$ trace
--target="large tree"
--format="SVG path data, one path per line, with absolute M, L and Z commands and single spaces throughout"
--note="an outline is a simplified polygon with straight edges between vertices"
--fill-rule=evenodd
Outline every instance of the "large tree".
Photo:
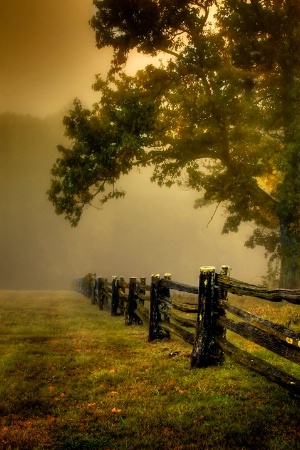
M 64 214 L 73 226 L 77 225 L 84 208 L 97 196 L 102 203 L 125 194 L 117 186 L 118 179 L 136 166 L 153 166 L 153 180 L 162 185 L 182 184 L 200 192 L 197 207 L 210 204 L 223 205 L 227 214 L 222 232 L 236 232 L 243 221 L 255 225 L 254 233 L 245 244 L 251 247 L 262 244 L 271 260 L 278 258 L 281 263 L 280 287 L 300 288 L 300 161 L 299 157 L 300 131 L 299 109 L 300 105 L 300 0 L 121 0 L 93 0 L 97 11 L 91 20 L 98 48 L 112 47 L 114 53 L 110 71 L 104 80 L 98 75 L 93 88 L 99 92 L 100 101 L 90 110 L 84 108 L 79 100 L 75 100 L 74 108 L 64 120 L 67 135 L 71 142 L 69 147 L 59 146 L 60 156 L 52 168 L 53 179 L 48 194 L 58 214 Z M 133 76 L 126 74 L 126 61 L 133 49 L 156 58 L 148 65 Z

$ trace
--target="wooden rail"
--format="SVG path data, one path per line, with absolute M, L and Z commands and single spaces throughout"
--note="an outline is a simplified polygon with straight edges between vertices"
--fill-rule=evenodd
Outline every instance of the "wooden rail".
M 245 283 L 223 275 L 219 275 L 217 279 L 219 286 L 225 290 L 234 294 L 250 296 L 275 302 L 280 302 L 284 300 L 291 303 L 296 304 L 300 304 L 300 290 L 296 290 L 278 289 L 270 290 L 264 287 L 257 286 L 250 284 Z
M 110 311 L 111 315 L 124 315 L 126 325 L 145 323 L 149 329 L 148 340 L 167 338 L 174 334 L 193 346 L 191 356 L 191 367 L 206 367 L 223 363 L 225 355 L 295 393 L 300 396 L 300 381 L 270 364 L 238 348 L 227 340 L 226 331 L 229 330 L 295 363 L 300 365 L 300 334 L 285 327 L 271 322 L 234 306 L 228 300 L 228 292 L 275 302 L 286 301 L 296 305 L 300 305 L 300 290 L 268 289 L 239 281 L 228 276 L 228 266 L 222 266 L 219 274 L 215 272 L 215 267 L 200 267 L 199 283 L 197 287 L 171 280 L 171 275 L 167 273 L 162 277 L 152 274 L 150 286 L 146 284 L 146 278 L 142 277 L 139 281 L 133 276 L 128 283 L 121 277 L 112 277 L 111 283 L 105 278 L 90 273 L 73 281 L 73 288 L 91 299 L 92 304 L 98 304 L 99 308 Z M 190 294 L 181 298 L 175 295 L 175 291 Z

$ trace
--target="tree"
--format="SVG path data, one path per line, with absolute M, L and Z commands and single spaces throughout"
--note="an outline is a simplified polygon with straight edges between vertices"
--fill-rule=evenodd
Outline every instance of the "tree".
M 64 120 L 67 135 L 71 141 L 70 147 L 58 146 L 61 155 L 52 168 L 53 177 L 48 195 L 58 214 L 64 214 L 73 226 L 77 225 L 84 208 L 97 196 L 101 203 L 125 195 L 117 186 L 117 181 L 136 166 L 153 166 L 152 180 L 161 185 L 183 184 L 200 192 L 196 207 L 210 204 L 223 205 L 227 214 L 223 229 L 224 233 L 237 232 L 242 222 L 251 222 L 256 228 L 246 243 L 249 247 L 264 246 L 271 262 L 278 258 L 281 262 L 280 287 L 300 288 L 300 185 L 299 156 L 300 126 L 299 115 L 300 91 L 299 87 L 300 47 L 300 4 L 298 0 L 176 0 L 125 0 L 118 2 L 111 0 L 94 0 L 96 11 L 90 23 L 95 31 L 98 48 L 109 46 L 115 51 L 106 80 L 97 75 L 94 87 L 100 94 L 100 101 L 90 110 L 85 109 L 77 98 L 74 103 L 74 108 Z M 164 57 L 163 61 L 149 65 L 132 76 L 126 75 L 126 61 L 132 49 L 156 57 Z

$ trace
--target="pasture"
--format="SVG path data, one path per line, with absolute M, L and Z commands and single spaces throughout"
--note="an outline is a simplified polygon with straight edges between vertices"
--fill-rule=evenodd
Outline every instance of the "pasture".
M 70 291 L 0 291 L 0 450 L 76 449 L 139 450 L 253 449 L 298 449 L 300 437 L 299 398 L 227 358 L 223 366 L 190 370 L 191 346 L 172 336 L 171 340 L 148 342 L 148 329 L 144 326 L 125 326 L 123 316 L 114 317 L 94 306 L 83 295 Z M 299 306 L 281 305 L 272 309 L 268 302 L 255 300 L 249 309 L 274 319 L 299 331 Z M 257 353 L 264 351 L 253 344 L 242 342 L 240 338 L 237 344 Z M 299 366 L 294 365 L 287 369 L 299 377 Z M 234 301 L 246 303 L 242 297 Z

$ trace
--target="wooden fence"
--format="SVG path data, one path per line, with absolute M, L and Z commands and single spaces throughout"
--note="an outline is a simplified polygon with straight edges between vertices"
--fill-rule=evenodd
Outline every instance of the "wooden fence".
M 148 340 L 167 338 L 173 333 L 192 345 L 191 360 L 191 368 L 223 364 L 225 355 L 229 355 L 232 359 L 300 396 L 300 380 L 280 370 L 274 366 L 240 349 L 226 339 L 226 330 L 229 330 L 295 363 L 300 364 L 300 334 L 280 325 L 276 324 L 231 305 L 227 293 L 250 296 L 275 302 L 285 301 L 300 305 L 300 291 L 278 289 L 272 290 L 238 281 L 228 276 L 228 266 L 222 266 L 220 273 L 216 273 L 215 267 L 200 267 L 199 283 L 197 287 L 173 281 L 170 274 L 161 275 L 152 275 L 150 286 L 146 282 L 146 278 L 137 279 L 133 276 L 127 284 L 123 277 L 112 277 L 112 282 L 90 273 L 73 281 L 73 288 L 91 299 L 91 304 L 97 304 L 100 309 L 110 311 L 111 315 L 124 315 L 126 325 L 147 323 L 149 329 Z M 174 295 L 173 291 L 184 292 L 184 295 Z M 235 318 L 229 318 L 227 312 Z

